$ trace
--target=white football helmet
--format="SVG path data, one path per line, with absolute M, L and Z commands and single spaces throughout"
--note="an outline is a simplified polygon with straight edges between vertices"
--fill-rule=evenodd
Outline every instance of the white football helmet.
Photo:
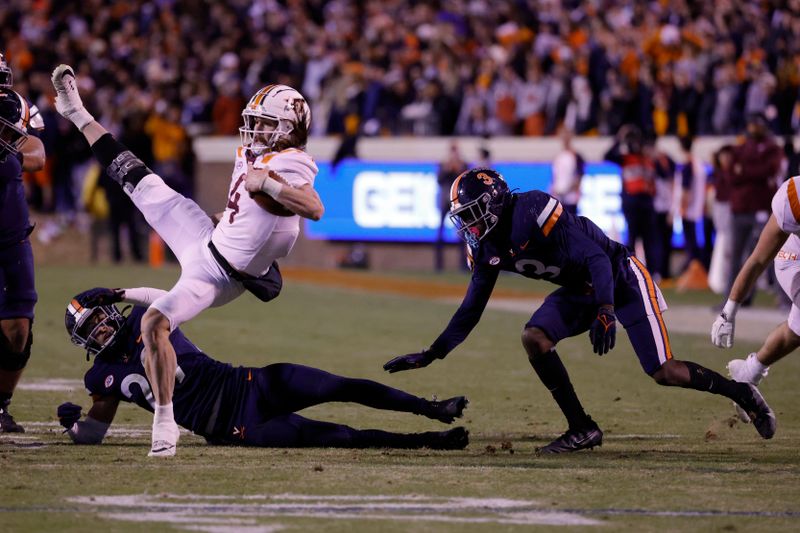
M 0 89 L 10 89 L 13 84 L 13 74 L 11 69 L 8 65 L 6 60 L 4 54 L 0 53 Z
M 247 147 L 256 153 L 273 150 L 277 142 L 294 132 L 298 133 L 299 143 L 304 144 L 311 124 L 311 111 L 304 97 L 297 90 L 285 85 L 267 85 L 258 91 L 250 100 L 242 113 L 244 124 L 239 130 L 243 147 Z M 273 121 L 276 125 L 272 130 L 256 125 L 259 119 Z

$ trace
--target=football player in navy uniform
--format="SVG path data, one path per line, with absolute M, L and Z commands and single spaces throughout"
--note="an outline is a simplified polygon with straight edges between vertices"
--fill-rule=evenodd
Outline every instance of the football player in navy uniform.
M 559 341 L 588 331 L 594 352 L 602 356 L 614 347 L 617 317 L 625 328 L 644 371 L 660 384 L 685 387 L 727 396 L 751 414 L 758 432 L 765 438 L 773 437 L 776 418 L 755 386 L 732 381 L 696 363 L 674 359 L 662 314 L 666 306 L 659 289 L 642 263 L 629 254 L 626 247 L 610 239 L 589 219 L 568 213 L 556 199 L 541 191 L 512 194 L 502 176 L 490 168 L 468 170 L 455 181 L 451 190 L 451 217 L 472 255 L 472 276 L 465 298 L 446 328 L 430 347 L 420 352 L 396 357 L 383 366 L 389 373 L 423 367 L 445 356 L 464 340 L 479 321 L 501 270 L 514 272 L 533 279 L 545 279 L 561 286 L 548 296 L 526 324 L 522 334 L 522 342 L 534 370 L 552 395 L 568 421 L 569 430 L 539 451 L 543 453 L 570 452 L 601 445 L 603 432 L 584 411 L 555 347 Z
M 272 364 L 261 368 L 235 367 L 210 358 L 176 329 L 169 336 L 177 356 L 174 408 L 176 422 L 214 444 L 271 447 L 331 447 L 364 448 L 368 447 L 461 449 L 468 445 L 468 433 L 462 426 L 447 431 L 404 434 L 371 429 L 359 430 L 344 425 L 311 420 L 294 413 L 299 410 L 326 402 L 354 402 L 374 408 L 414 413 L 447 423 L 461 416 L 468 400 L 462 396 L 440 401 L 430 401 L 369 380 L 340 377 L 318 369 L 287 363 Z M 94 401 L 87 414 L 81 421 L 81 407 L 71 403 L 60 404 L 57 413 L 60 421 L 76 444 L 99 444 L 113 420 L 120 402 L 131 402 L 149 411 L 154 411 L 155 399 L 142 362 L 141 320 L 148 301 L 163 295 L 164 291 L 146 288 L 122 289 L 95 288 L 79 294 L 68 305 L 65 320 L 72 342 L 87 350 L 87 358 L 94 356 L 93 366 L 85 373 L 84 382 Z M 123 300 L 137 304 L 126 317 L 113 304 Z
M 35 106 L 30 105 L 22 96 L 12 90 L 13 73 L 0 53 L 0 433 L 24 432 L 23 427 L 16 423 L 9 412 L 9 406 L 13 393 L 30 356 L 32 343 L 32 325 L 37 294 L 35 290 L 33 256 L 28 237 L 33 228 L 30 222 L 21 171 L 35 171 L 43 168 L 45 160 L 44 146 L 38 138 L 28 134 L 28 128 L 41 129 L 45 125 Z

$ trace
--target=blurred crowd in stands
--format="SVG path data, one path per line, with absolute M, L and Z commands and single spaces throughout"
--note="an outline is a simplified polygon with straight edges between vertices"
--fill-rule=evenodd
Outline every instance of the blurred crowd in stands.
M 76 187 L 90 154 L 80 135 L 54 113 L 49 75 L 54 65 L 66 61 L 76 68 L 83 91 L 92 92 L 93 114 L 140 154 L 148 154 L 150 165 L 178 190 L 191 194 L 191 138 L 198 134 L 237 135 L 241 110 L 251 94 L 267 83 L 285 83 L 299 88 L 313 108 L 312 135 L 380 136 L 403 135 L 554 135 L 563 128 L 577 135 L 617 135 L 624 125 L 634 125 L 646 140 L 660 136 L 735 135 L 743 133 L 749 116 L 760 115 L 771 134 L 788 137 L 800 124 L 800 0 L 655 0 L 129 0 L 5 0 L 0 7 L 0 44 L 17 76 L 15 88 L 40 107 L 45 117 L 48 166 L 37 178 L 35 203 L 46 209 L 67 209 L 77 201 Z

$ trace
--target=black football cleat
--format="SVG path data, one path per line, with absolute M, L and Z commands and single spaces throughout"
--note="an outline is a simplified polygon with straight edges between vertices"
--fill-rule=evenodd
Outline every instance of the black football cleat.
M 438 432 L 429 432 L 423 433 L 427 441 L 426 447 L 438 450 L 457 450 L 464 449 L 469 443 L 469 431 L 462 427 L 457 427 L 446 431 Z
M 774 412 L 769 406 L 756 386 L 748 383 L 747 388 L 744 395 L 736 401 L 749 417 L 761 437 L 765 439 L 771 439 L 774 435 L 776 431 L 776 418 Z
M 0 433 L 24 433 L 25 431 L 23 427 L 16 423 L 12 415 L 8 412 L 7 408 L 0 408 Z
M 589 449 L 602 445 L 603 432 L 594 421 L 589 418 L 587 425 L 581 428 L 571 429 L 544 447 L 537 449 L 537 454 L 553 454 L 573 452 L 585 449 Z
M 452 423 L 455 419 L 463 417 L 463 411 L 469 403 L 468 399 L 462 395 L 441 401 L 434 400 L 430 402 L 430 413 L 428 417 L 442 422 L 448 424 Z

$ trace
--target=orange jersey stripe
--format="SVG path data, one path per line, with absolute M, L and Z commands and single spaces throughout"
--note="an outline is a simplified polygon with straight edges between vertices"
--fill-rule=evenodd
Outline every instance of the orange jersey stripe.
M 789 180 L 787 194 L 791 210 L 796 222 L 800 223 L 800 197 L 798 197 L 798 193 L 794 177 Z
M 550 232 L 559 218 L 563 211 L 562 203 L 558 203 L 558 204 L 549 218 L 543 227 L 542 230 L 545 237 L 549 235 Z
M 655 285 L 649 273 L 642 263 L 635 257 L 631 255 L 631 258 L 636 264 L 644 276 L 649 298 L 660 329 L 665 346 L 665 355 L 668 360 L 673 357 L 667 331 L 658 302 L 658 300 L 656 296 Z

